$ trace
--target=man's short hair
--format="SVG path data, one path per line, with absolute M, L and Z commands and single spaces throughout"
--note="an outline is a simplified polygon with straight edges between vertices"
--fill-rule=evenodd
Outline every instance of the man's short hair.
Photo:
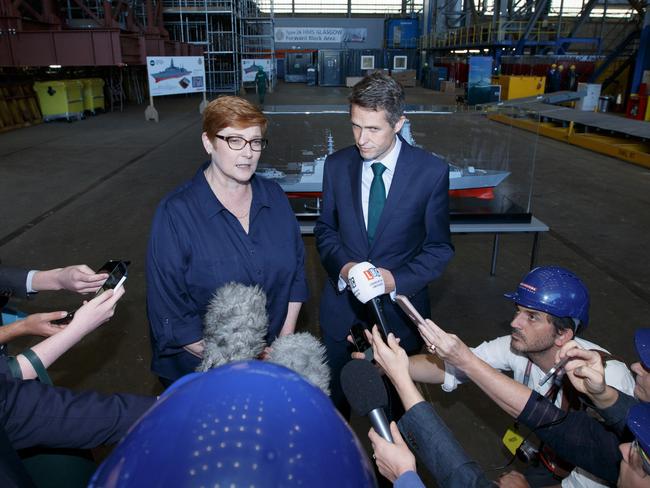
M 569 317 L 558 317 L 551 314 L 548 314 L 550 321 L 555 328 L 557 332 L 561 332 L 566 329 L 569 329 L 573 331 L 574 337 L 577 336 L 581 328 L 581 324 L 575 322 L 573 318 Z
M 402 86 L 392 78 L 382 72 L 377 71 L 368 75 L 355 85 L 349 98 L 350 104 L 377 111 L 385 110 L 389 124 L 393 127 L 395 126 L 403 114 L 405 105 L 405 95 Z

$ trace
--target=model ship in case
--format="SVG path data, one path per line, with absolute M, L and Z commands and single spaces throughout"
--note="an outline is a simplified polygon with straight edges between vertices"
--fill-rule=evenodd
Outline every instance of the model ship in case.
M 322 192 L 323 172 L 327 156 L 334 152 L 334 143 L 332 134 L 328 130 L 327 143 L 327 154 L 319 157 L 313 161 L 300 163 L 301 171 L 296 174 L 288 174 L 273 168 L 260 169 L 256 174 L 263 177 L 275 180 L 290 197 L 297 198 L 319 198 Z M 494 199 L 493 189 L 511 174 L 510 172 L 478 168 L 472 165 L 460 166 L 451 162 L 446 158 L 435 153 L 431 153 L 449 164 L 449 192 L 451 197 Z M 410 122 L 406 120 L 400 134 L 407 143 L 416 146 L 410 130 Z

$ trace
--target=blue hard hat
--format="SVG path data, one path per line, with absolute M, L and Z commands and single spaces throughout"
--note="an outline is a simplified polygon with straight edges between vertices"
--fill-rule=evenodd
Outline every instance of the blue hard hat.
M 650 403 L 642 402 L 630 408 L 627 420 L 627 425 L 630 430 L 645 453 L 650 455 Z
M 296 373 L 282 366 L 262 361 L 241 361 L 227 364 L 204 373 L 196 373 L 180 379 L 165 392 L 151 409 L 137 421 L 126 436 L 97 470 L 89 487 L 117 487 L 241 486 L 370 487 L 376 486 L 374 471 L 364 450 L 356 436 L 325 394 Z
M 557 266 L 541 266 L 530 271 L 522 280 L 515 292 L 503 294 L 505 297 L 524 307 L 544 312 L 559 317 L 569 317 L 583 327 L 587 326 L 589 319 L 589 308 L 590 302 L 588 290 L 584 284 L 577 276 L 567 269 Z
M 650 369 L 650 328 L 643 328 L 641 329 L 637 329 L 635 333 L 635 345 L 637 353 L 642 364 L 646 369 Z

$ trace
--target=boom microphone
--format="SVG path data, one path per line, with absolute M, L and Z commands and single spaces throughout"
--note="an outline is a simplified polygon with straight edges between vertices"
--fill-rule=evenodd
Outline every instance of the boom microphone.
M 388 403 L 388 395 L 384 384 L 377 370 L 370 362 L 360 359 L 353 359 L 343 367 L 340 378 L 343 391 L 355 414 L 368 417 L 375 431 L 389 442 L 393 443 L 388 420 L 383 409 Z
M 300 332 L 279 337 L 271 344 L 269 353 L 266 360 L 289 368 L 301 375 L 315 386 L 320 388 L 326 395 L 330 395 L 329 387 L 331 374 L 329 365 L 327 363 L 325 347 L 317 338 L 307 332 Z
M 268 316 L 266 310 L 266 294 L 259 286 L 247 286 L 240 283 L 231 282 L 216 290 L 208 305 L 203 322 L 204 327 L 203 332 L 204 349 L 202 361 L 196 371 L 205 371 L 236 360 L 253 359 L 262 353 L 266 344 L 265 339 L 268 327 Z
M 365 304 L 369 302 L 376 320 L 384 334 L 384 339 L 387 338 L 389 330 L 383 312 L 381 304 L 380 296 L 385 294 L 385 283 L 378 268 L 368 262 L 362 262 L 353 266 L 350 270 L 348 276 L 348 282 L 351 290 L 357 299 Z

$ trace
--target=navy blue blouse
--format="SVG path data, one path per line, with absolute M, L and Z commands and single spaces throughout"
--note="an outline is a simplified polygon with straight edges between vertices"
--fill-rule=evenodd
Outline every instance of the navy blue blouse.
M 152 370 L 160 376 L 172 380 L 194 371 L 200 360 L 182 348 L 199 340 L 203 337 L 202 321 L 208 303 L 216 289 L 227 283 L 259 284 L 267 294 L 267 310 L 269 317 L 268 340 L 273 340 L 279 333 L 286 317 L 288 302 L 306 302 L 308 292 L 304 270 L 304 247 L 297 221 L 285 194 L 277 183 L 255 176 L 251 179 L 252 195 L 248 235 L 244 230 L 236 217 L 223 206 L 214 194 L 203 174 L 209 162 L 201 167 L 193 179 L 180 186 L 161 201 L 155 214 L 148 247 L 146 273 L 147 285 L 147 305 L 153 353 Z

